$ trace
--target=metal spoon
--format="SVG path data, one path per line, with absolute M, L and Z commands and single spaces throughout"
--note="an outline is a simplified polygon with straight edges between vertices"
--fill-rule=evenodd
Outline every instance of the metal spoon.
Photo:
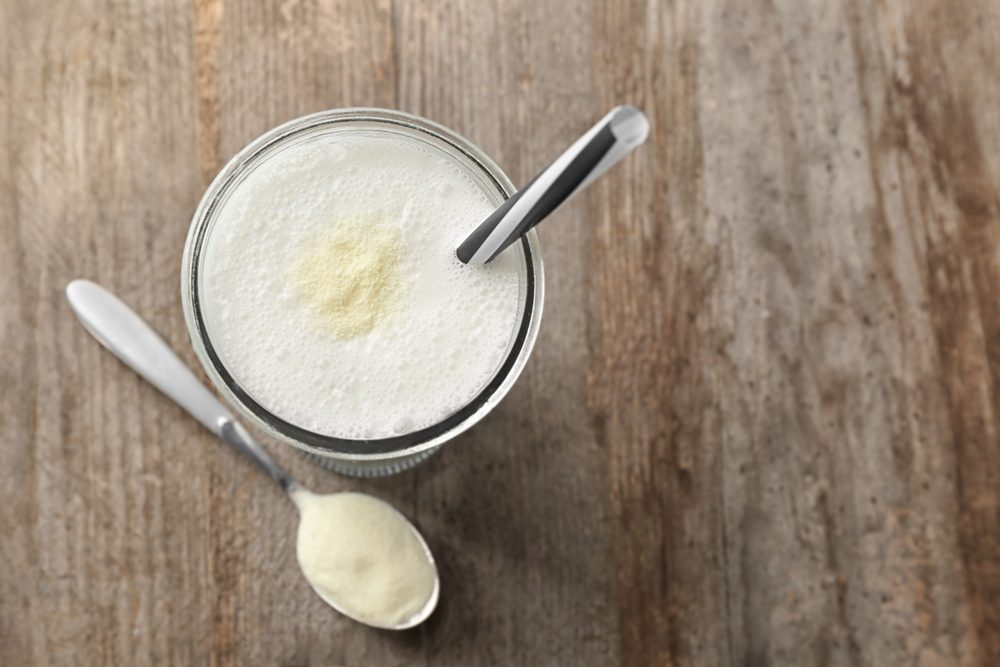
M 646 140 L 649 132 L 649 122 L 642 112 L 631 106 L 620 106 L 614 108 L 568 148 L 537 176 L 494 211 L 468 236 L 456 250 L 456 255 L 461 262 L 469 264 L 485 264 L 544 219 L 569 198 L 586 187 Z
M 223 404 L 205 388 L 169 347 L 129 306 L 97 284 L 86 280 L 75 280 L 66 287 L 66 295 L 72 309 L 85 328 L 106 348 L 127 365 L 178 404 L 207 428 L 258 465 L 290 494 L 301 488 L 282 467 L 276 464 Z M 433 590 L 424 607 L 408 619 L 396 625 L 381 625 L 357 618 L 319 590 L 309 581 L 311 587 L 327 604 L 346 616 L 366 625 L 391 630 L 402 630 L 414 627 L 430 616 L 438 602 L 440 585 L 438 573 L 432 553 L 420 532 L 400 513 L 401 517 L 416 536 L 434 572 Z

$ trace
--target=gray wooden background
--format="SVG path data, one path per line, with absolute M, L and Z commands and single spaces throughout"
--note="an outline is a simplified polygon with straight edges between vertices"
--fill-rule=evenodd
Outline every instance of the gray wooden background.
M 1000 6 L 992 0 L 531 1 L 196 0 L 184 2 L 0 0 L 0 665 L 854 665 L 1000 665 Z M 535 355 L 518 386 L 495 414 L 416 471 L 376 482 L 341 480 L 274 446 L 275 456 L 319 490 L 362 489 L 389 499 L 417 521 L 440 558 L 444 590 L 439 612 L 419 630 L 395 636 L 359 627 L 326 609 L 298 574 L 293 551 L 294 509 L 269 482 L 98 347 L 69 315 L 61 290 L 75 276 L 96 279 L 130 301 L 192 365 L 180 310 L 178 276 L 182 244 L 194 206 L 219 166 L 260 132 L 303 113 L 353 104 L 399 108 L 447 124 L 483 147 L 520 183 L 612 106 L 629 101 L 652 117 L 651 142 L 540 229 L 546 264 L 546 312 Z

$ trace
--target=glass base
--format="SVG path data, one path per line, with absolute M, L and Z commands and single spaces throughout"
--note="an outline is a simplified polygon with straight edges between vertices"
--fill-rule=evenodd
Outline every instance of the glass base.
M 342 460 L 323 456 L 310 452 L 302 452 L 305 457 L 322 468 L 341 475 L 358 478 L 367 478 L 387 476 L 405 471 L 426 460 L 440 449 L 440 445 L 408 457 L 397 459 L 371 462 Z

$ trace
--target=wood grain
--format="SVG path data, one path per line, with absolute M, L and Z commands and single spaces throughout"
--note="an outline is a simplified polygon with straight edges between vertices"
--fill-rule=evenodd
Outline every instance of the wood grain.
M 88 0 L 55 4 L 9 0 L 0 3 L 0 193 L 0 664 L 571 665 L 950 665 L 992 667 L 1000 662 L 1000 76 L 1000 6 L 989 0 L 843 1 L 456 2 L 305 0 L 155 2 Z M 546 263 L 546 314 L 536 351 L 518 387 L 487 420 L 413 472 L 375 481 L 341 480 L 270 442 L 276 457 L 318 490 L 361 489 L 385 497 L 416 519 L 440 559 L 444 589 L 440 611 L 419 630 L 395 636 L 361 628 L 333 614 L 308 590 L 293 562 L 294 510 L 266 480 L 99 348 L 72 319 L 61 290 L 75 276 L 98 280 L 128 300 L 193 365 L 179 304 L 178 269 L 187 223 L 204 188 L 224 161 L 273 124 L 322 108 L 368 105 L 401 108 L 449 125 L 481 146 L 521 183 L 614 103 L 636 103 L 653 119 L 650 143 L 540 228 Z

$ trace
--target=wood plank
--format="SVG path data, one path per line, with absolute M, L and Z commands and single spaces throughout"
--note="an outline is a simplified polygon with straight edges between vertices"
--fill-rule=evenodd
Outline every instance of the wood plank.
M 177 284 L 177 257 L 197 188 L 196 172 L 175 166 L 194 163 L 193 104 L 189 94 L 191 17 L 168 8 L 94 2 L 70 8 L 23 3 L 4 24 L 7 75 L 5 191 L 12 192 L 13 215 L 4 222 L 5 257 L 3 301 L 17 304 L 3 341 L 4 364 L 15 376 L 4 383 L 4 540 L 15 555 L 4 563 L 3 624 L 13 641 L 1 643 L 4 664 L 97 664 L 206 661 L 208 653 L 196 634 L 211 614 L 211 583 L 203 566 L 206 505 L 178 488 L 204 489 L 203 478 L 189 474 L 191 461 L 175 448 L 196 438 L 197 427 L 84 337 L 65 305 L 61 290 L 72 277 L 85 276 L 100 280 L 137 306 L 174 345 L 183 343 Z
M 927 3 L 908 12 L 891 3 L 872 13 L 854 5 L 719 6 L 675 4 L 658 13 L 611 3 L 601 15 L 604 33 L 632 35 L 605 58 L 619 67 L 601 72 L 609 102 L 633 85 L 658 114 L 659 153 L 643 153 L 634 174 L 613 176 L 591 196 L 602 216 L 595 229 L 597 363 L 590 388 L 611 449 L 616 525 L 620 532 L 618 588 L 623 657 L 628 664 L 902 664 L 993 664 L 998 654 L 994 596 L 998 549 L 996 356 L 1000 243 L 992 154 L 997 80 L 982 63 L 996 48 L 982 22 L 989 9 Z M 631 45 L 669 45 L 666 56 L 643 62 Z
M 583 304 L 586 300 L 583 246 L 586 235 L 586 200 L 571 202 L 551 227 L 539 227 L 546 262 L 545 314 L 535 353 L 518 384 L 497 411 L 414 474 L 418 517 L 436 538 L 452 586 L 443 607 L 427 629 L 426 654 L 429 664 L 615 664 L 618 650 L 608 555 L 611 547 L 604 464 L 587 411 L 584 387 L 587 350 Z M 503 3 L 494 14 L 463 3 L 441 5 L 439 16 L 426 14 L 407 3 L 402 10 L 403 26 L 398 35 L 401 81 L 421 84 L 403 87 L 399 106 L 450 125 L 495 156 L 515 182 L 525 182 L 607 111 L 597 100 L 590 100 L 590 73 L 577 65 L 587 61 L 590 30 L 588 11 L 549 4 L 526 11 L 522 4 Z

